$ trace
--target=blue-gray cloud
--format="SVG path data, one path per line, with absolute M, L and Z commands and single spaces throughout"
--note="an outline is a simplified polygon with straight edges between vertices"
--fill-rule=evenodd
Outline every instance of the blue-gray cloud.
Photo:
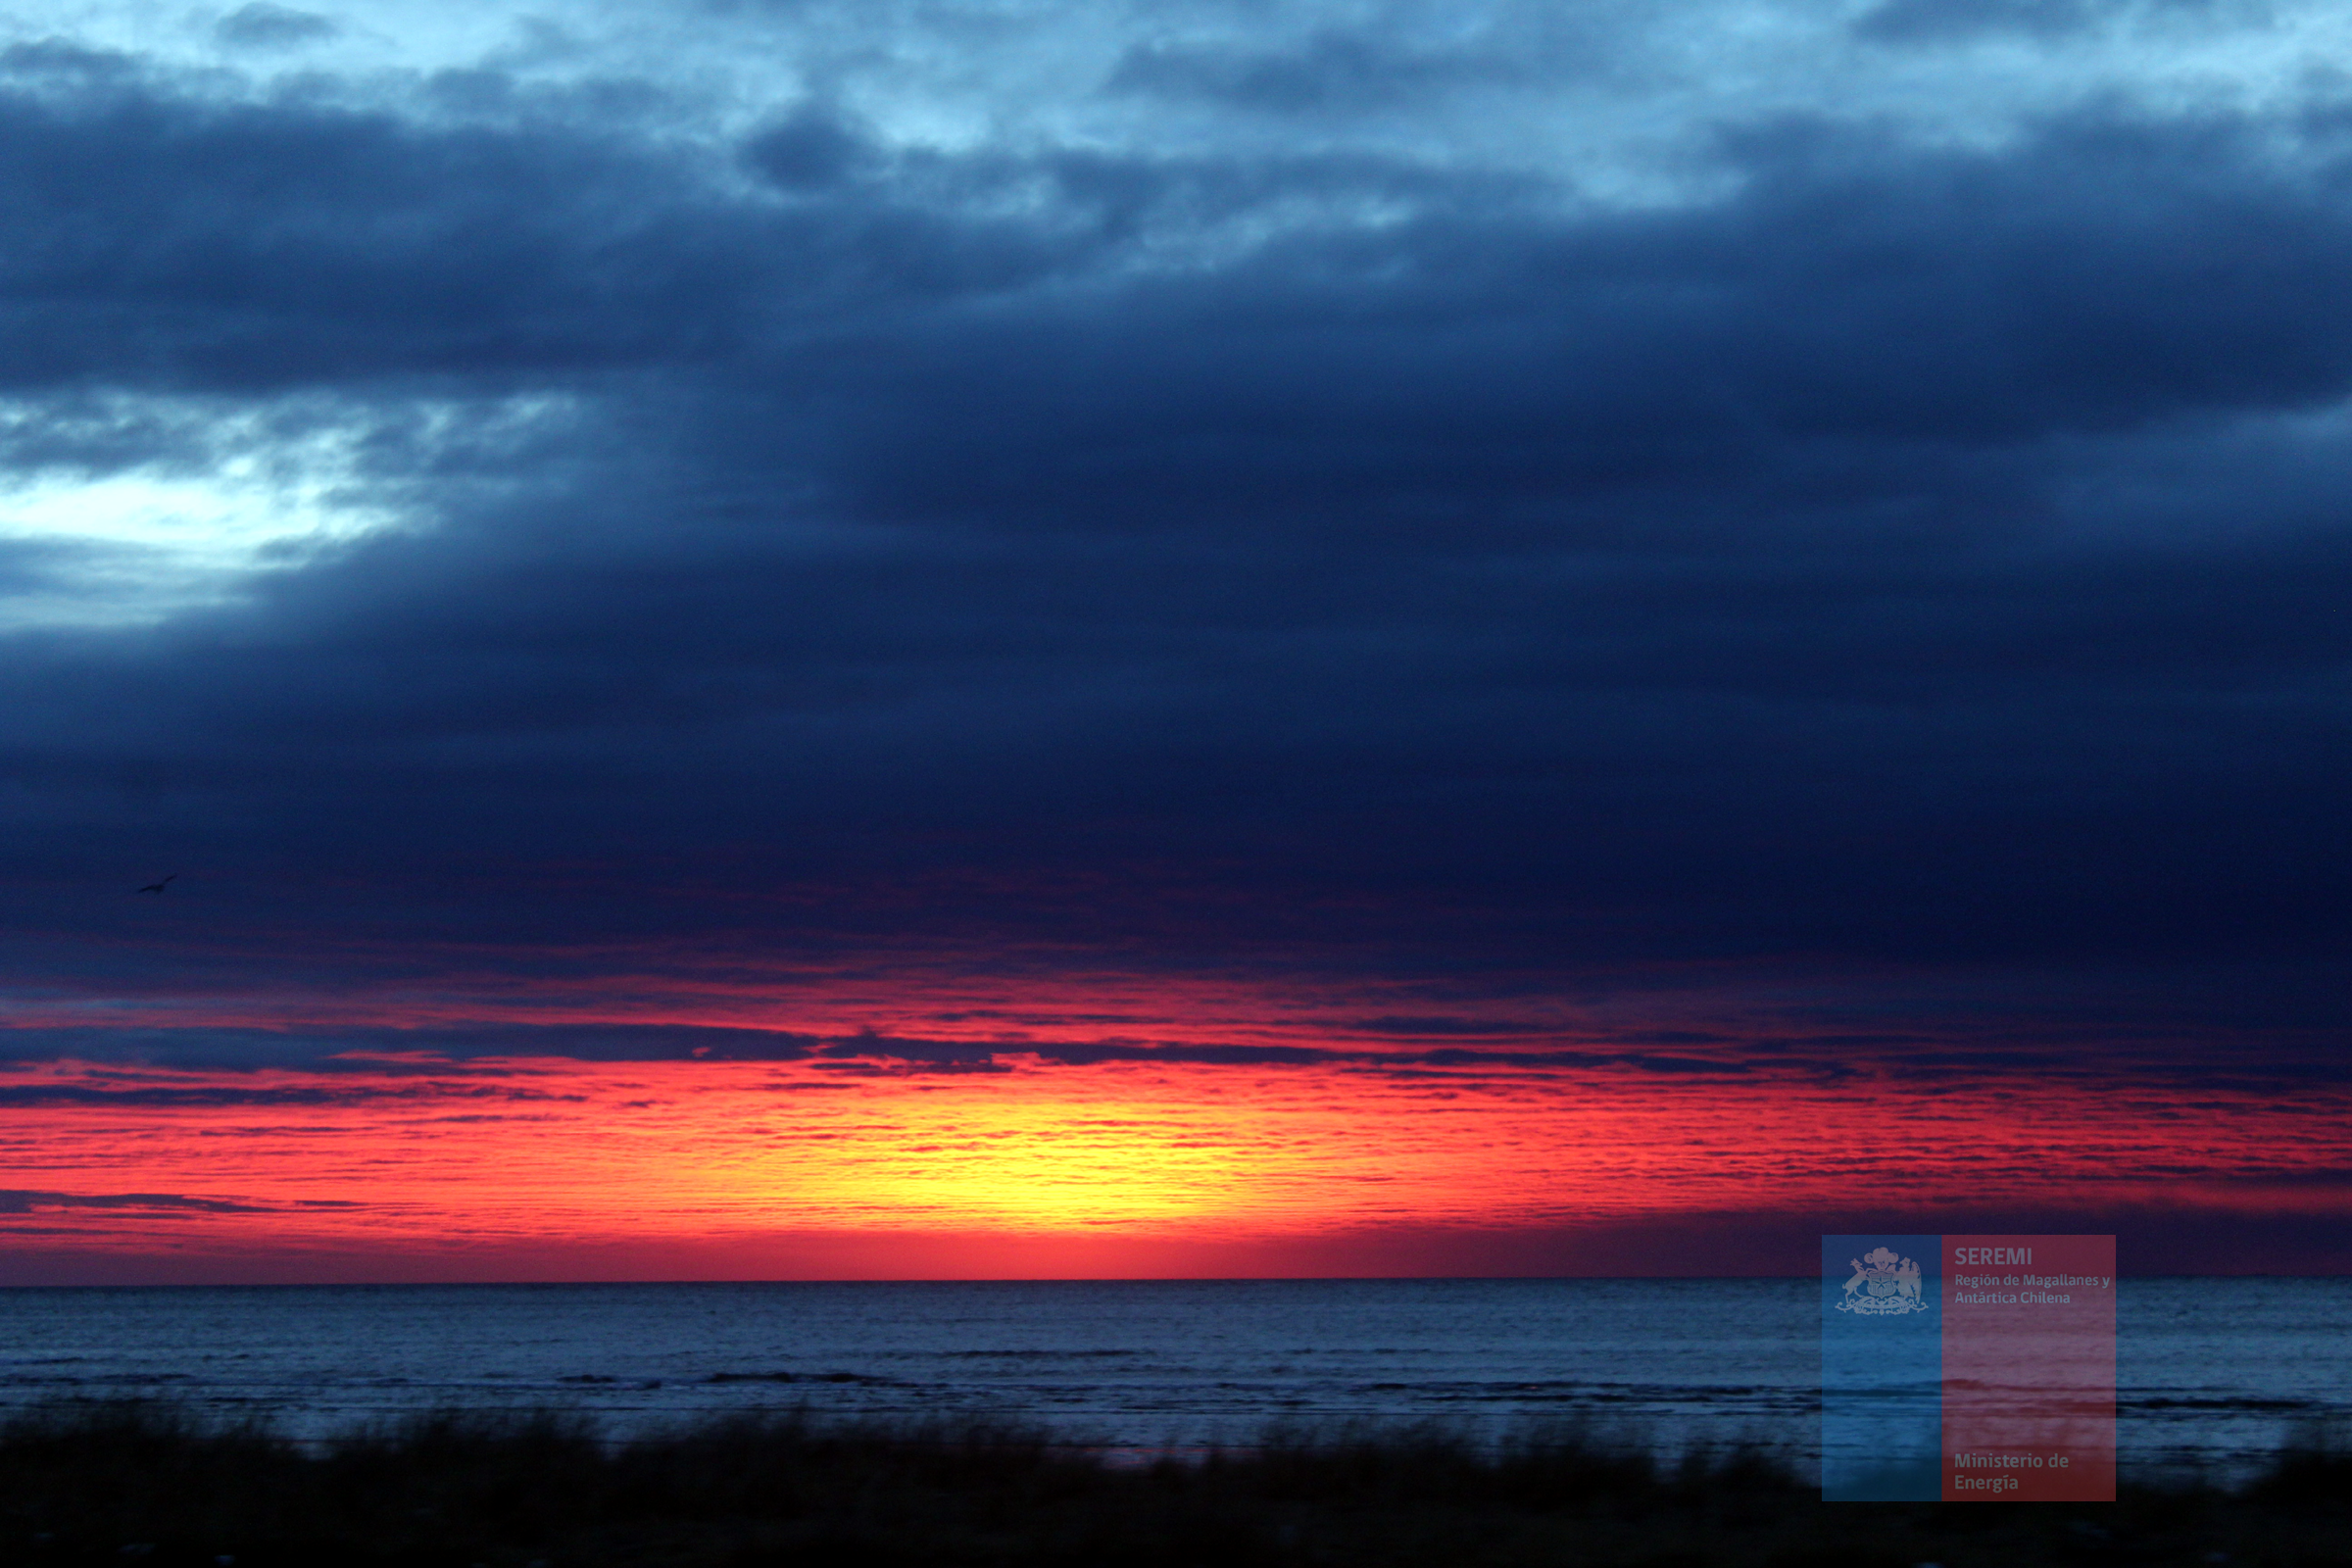
M 2336 1021 L 2352 855 L 2341 817 L 2352 553 L 2341 511 L 2352 375 L 2352 171 L 2340 110 L 2167 114 L 2109 99 L 1965 146 L 1830 120 L 1767 116 L 1721 127 L 1692 195 L 1612 206 L 1541 175 L 1420 145 L 1156 150 L 1025 141 L 915 146 L 819 94 L 720 144 L 667 132 L 660 94 L 432 78 L 364 109 L 302 94 L 225 99 L 134 59 L 50 45 L 10 51 L 0 123 L 0 455 L 25 474 L 197 472 L 225 453 L 335 438 L 350 495 L 415 522 L 251 580 L 241 600 L 138 627 L 20 630 L 0 666 L 6 924 L 39 985 L 103 992 L 501 973 L 556 985 L 624 949 L 739 964 L 890 952 L 1101 954 L 1151 966 L 1628 972 L 1655 965 L 2037 966 L 2089 976 L 2270 964 L 2274 1006 Z M 1171 44 L 1129 55 L 1105 101 L 1246 102 L 1250 114 L 1414 101 L 1475 63 L 1324 32 L 1280 62 Z M 1666 1043 L 1614 1058 L 1667 1073 L 1707 1058 Z M 48 583 L 51 563 L 21 546 L 0 585 Z M 832 1060 L 837 1042 L 751 1044 Z M 163 899 L 127 889 L 186 865 Z
M 2242 23 L 2266 20 L 2260 0 L 1884 0 L 1855 21 L 1855 32 L 1873 40 L 1906 43 L 1950 41 L 2005 32 L 2048 40 L 2110 25 L 2143 25 L 2153 21 L 2213 20 Z
M 1131 1037 L 980 1041 L 873 1033 L 835 1035 L 737 1027 L 562 1023 L 426 1027 L 347 1026 L 267 1030 L 211 1025 L 22 1027 L 0 1033 L 0 1063 L 78 1062 L 80 1075 L 0 1086 L 0 1107 L 183 1107 L 424 1104 L 443 1101 L 581 1102 L 582 1094 L 535 1085 L 556 1061 L 789 1064 L 823 1074 L 982 1073 L 1123 1063 L 1264 1069 L 1331 1069 L 1388 1078 L 1521 1078 L 1625 1072 L 1692 1080 L 1764 1075 L 1826 1084 L 1872 1076 L 1900 1080 L 2042 1083 L 2126 1076 L 2145 1091 L 2279 1094 L 2344 1083 L 2352 1072 L 2335 1036 L 2279 1031 L 2243 1019 L 2177 1020 L 2170 1036 L 2152 1036 L 2143 1017 L 2019 1029 L 1951 1027 L 1944 1036 L 1851 1031 L 1806 1036 L 1632 1029 L 1562 1036 L 1531 1025 L 1514 1040 L 1471 1046 L 1428 1044 L 1445 1033 L 1421 1019 L 1403 1040 L 1376 1019 L 1354 1040 L 1339 1030 L 1319 1044 L 1156 1040 Z M 260 1069 L 303 1072 L 301 1081 L 253 1081 Z M 769 1081 L 779 1091 L 816 1087 L 789 1073 Z
M 1159 43 L 1136 44 L 1126 52 L 1106 82 L 1110 90 L 1201 99 L 1234 108 L 1289 116 L 1389 109 L 1434 93 L 1494 81 L 1525 81 L 1548 65 L 1497 50 L 1402 45 L 1377 31 L 1327 28 L 1294 44 L 1272 47 Z
M 258 0 L 252 0 L 220 20 L 213 28 L 215 37 L 231 48 L 274 50 L 290 48 L 333 38 L 343 31 L 342 25 L 329 17 Z

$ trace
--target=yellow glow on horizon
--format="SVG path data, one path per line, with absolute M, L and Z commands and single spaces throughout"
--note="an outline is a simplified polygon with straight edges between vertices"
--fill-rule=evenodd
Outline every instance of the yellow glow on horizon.
M 1249 1176 L 1248 1141 L 1230 1120 L 1205 1128 L 1163 1104 L 935 1101 L 912 1107 L 889 1141 L 814 1169 L 797 1157 L 778 1176 L 778 1197 L 795 1209 L 854 1204 L 891 1228 L 1083 1230 L 1200 1221 L 1232 1209 L 1235 1189 Z
M 0 1249 L 166 1260 L 267 1251 L 299 1275 L 305 1258 L 339 1254 L 454 1278 L 541 1269 L 550 1277 L 1053 1277 L 1341 1267 L 1413 1235 L 1544 1238 L 1688 1215 L 1829 1211 L 1864 1193 L 1885 1203 L 2181 1202 L 2339 1213 L 2309 1178 L 2340 1150 L 2346 1101 L 2330 1090 L 2286 1106 L 2266 1095 L 2198 1090 L 2192 1112 L 2178 1086 L 1882 1081 L 1863 1094 L 1802 1074 L 1747 1074 L 1700 1086 L 1620 1065 L 1548 1072 L 1120 1063 L 972 1073 L 832 1069 L 829 1063 L 583 1062 L 542 1057 L 369 1072 L 137 1070 L 48 1062 L 0 1074 L 25 1100 L 0 1131 L 0 1157 L 27 1201 L 0 1219 Z M 1475 1250 L 1410 1254 L 1412 1269 L 1454 1269 Z

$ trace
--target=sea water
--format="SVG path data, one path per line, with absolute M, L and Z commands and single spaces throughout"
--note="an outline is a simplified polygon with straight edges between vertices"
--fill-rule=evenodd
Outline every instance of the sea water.
M 0 1403 L 164 1395 L 221 1415 L 264 1414 L 298 1436 L 318 1437 L 412 1410 L 457 1406 L 573 1409 L 620 1433 L 724 1412 L 793 1408 L 897 1417 L 1002 1417 L 1045 1426 L 1067 1441 L 1137 1453 L 1251 1443 L 1272 1426 L 1306 1431 L 1437 1420 L 1484 1437 L 1562 1422 L 1672 1452 L 1693 1445 L 1766 1441 L 1810 1470 L 1819 1443 L 1818 1285 L 1801 1279 L 695 1284 L 0 1290 Z M 2197 1471 L 2225 1481 L 2249 1474 L 2301 1427 L 2352 1416 L 2352 1279 L 2125 1279 L 2119 1291 L 2119 1439 L 2127 1476 Z

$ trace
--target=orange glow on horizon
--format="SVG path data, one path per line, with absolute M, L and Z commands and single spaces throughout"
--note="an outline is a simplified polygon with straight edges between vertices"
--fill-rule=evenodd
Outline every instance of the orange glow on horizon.
M 185 1072 L 60 1062 L 0 1075 L 18 1103 L 0 1133 L 11 1187 L 34 1196 L 0 1213 L 0 1269 L 10 1250 L 160 1257 L 335 1251 L 427 1260 L 454 1276 L 523 1249 L 695 1249 L 703 1273 L 817 1277 L 924 1270 L 983 1276 L 1029 1270 L 1185 1272 L 1201 1250 L 1258 1243 L 1345 1273 L 1348 1239 L 1405 1233 L 1536 1233 L 1767 1206 L 1793 1211 L 1975 1202 L 2248 1202 L 2308 1212 L 2342 1200 L 2309 1181 L 2335 1160 L 2352 1105 L 2335 1090 L 2300 1098 L 2199 1092 L 2192 1104 L 2163 1083 L 2055 1084 L 2024 1078 L 1830 1084 L 1800 1073 L 1661 1073 L 1633 1067 L 1394 1066 L 1360 1062 L 1244 1067 L 1141 1060 L 1067 1066 L 1014 1055 L 984 1071 L 928 1071 L 862 1062 L 344 1061 L 325 1071 Z

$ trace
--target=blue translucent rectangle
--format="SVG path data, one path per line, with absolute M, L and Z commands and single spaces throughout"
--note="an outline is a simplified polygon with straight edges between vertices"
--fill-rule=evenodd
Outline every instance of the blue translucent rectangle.
M 1936 1500 L 1942 1495 L 1941 1236 L 1824 1235 L 1821 1297 L 1823 1383 L 1822 1478 L 1824 1500 Z

